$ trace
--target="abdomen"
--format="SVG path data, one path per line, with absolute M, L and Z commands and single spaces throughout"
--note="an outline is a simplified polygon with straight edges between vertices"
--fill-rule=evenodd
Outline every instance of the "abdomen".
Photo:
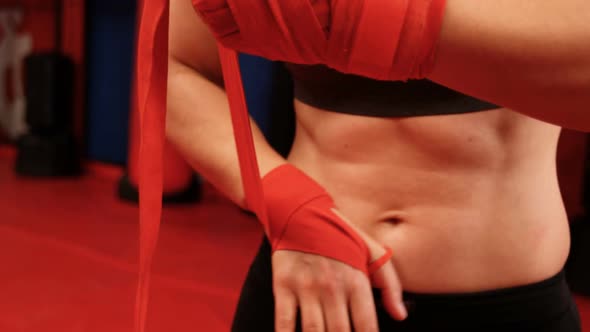
M 483 290 L 537 281 L 550 276 L 561 269 L 569 248 L 567 221 L 561 200 L 555 172 L 555 152 L 559 129 L 506 110 L 454 115 L 400 118 L 374 118 L 325 112 L 296 101 L 298 125 L 297 134 L 290 160 L 326 187 L 333 196 L 340 210 L 363 229 L 394 249 L 397 269 L 407 290 L 422 292 L 449 292 Z

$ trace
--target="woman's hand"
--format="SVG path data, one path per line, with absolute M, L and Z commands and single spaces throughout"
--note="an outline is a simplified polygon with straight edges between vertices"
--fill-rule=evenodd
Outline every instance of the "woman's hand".
M 278 250 L 272 256 L 273 272 L 273 285 L 275 300 L 276 332 L 294 332 L 297 321 L 297 311 L 301 316 L 302 332 L 347 332 L 353 330 L 357 331 L 378 332 L 378 327 L 372 287 L 380 289 L 382 293 L 383 304 L 389 314 L 398 321 L 406 318 L 407 313 L 402 301 L 402 288 L 391 260 L 372 274 L 371 280 L 362 272 L 348 265 L 326 257 L 294 251 Z M 387 253 L 382 246 L 357 228 L 358 232 L 365 241 L 374 261 Z M 348 224 L 353 225 L 339 214 Z

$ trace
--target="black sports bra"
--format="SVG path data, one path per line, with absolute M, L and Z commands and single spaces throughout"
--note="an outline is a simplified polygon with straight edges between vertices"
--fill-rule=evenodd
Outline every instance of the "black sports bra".
M 460 93 L 427 80 L 413 80 L 406 82 L 397 82 L 379 81 L 359 76 L 340 73 L 327 67 L 318 65 L 312 66 L 304 65 L 284 64 L 293 77 L 295 98 L 306 104 L 322 109 L 335 112 L 376 117 L 401 117 L 435 115 L 466 113 L 495 109 L 500 107 L 495 105 Z

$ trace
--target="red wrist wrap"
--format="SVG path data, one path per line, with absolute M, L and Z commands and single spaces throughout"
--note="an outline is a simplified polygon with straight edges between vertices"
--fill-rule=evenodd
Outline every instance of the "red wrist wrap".
M 327 192 L 313 180 L 293 166 L 286 164 L 273 170 L 262 180 L 268 220 L 263 223 L 273 250 L 291 250 L 315 254 L 341 261 L 368 274 L 369 252 L 364 242 L 351 227 L 338 217 L 332 210 L 335 206 L 333 201 Z
M 323 63 L 340 71 L 382 80 L 402 80 L 423 78 L 432 70 L 437 42 L 441 29 L 446 0 L 292 0 L 288 1 L 276 0 L 255 1 L 237 0 L 193 0 L 194 5 L 219 41 L 228 48 L 265 57 L 270 59 L 305 64 Z

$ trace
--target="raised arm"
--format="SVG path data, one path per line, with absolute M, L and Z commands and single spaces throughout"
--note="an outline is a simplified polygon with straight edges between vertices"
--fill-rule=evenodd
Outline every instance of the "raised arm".
M 590 0 L 409 0 L 405 1 L 379 0 L 310 1 L 310 6 L 298 6 L 299 1 L 281 2 L 271 10 L 268 6 L 254 5 L 244 0 L 226 0 L 231 6 L 213 0 L 198 0 L 195 4 L 219 40 L 229 47 L 278 60 L 299 63 L 323 63 L 340 71 L 385 80 L 405 80 L 425 77 L 456 90 L 562 126 L 590 131 L 590 48 Z
M 491 1 L 447 0 L 446 11 L 440 36 L 434 69 L 429 78 L 439 83 L 460 91 L 513 109 L 533 117 L 572 128 L 586 131 L 590 130 L 590 0 L 497 0 Z

